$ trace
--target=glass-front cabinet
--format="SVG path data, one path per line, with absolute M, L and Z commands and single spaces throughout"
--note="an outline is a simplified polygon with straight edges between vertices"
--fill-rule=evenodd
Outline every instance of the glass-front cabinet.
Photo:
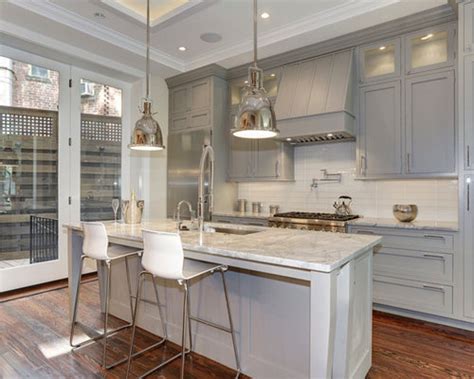
M 392 39 L 394 40 L 383 41 L 361 47 L 360 52 L 360 82 L 367 82 L 371 81 L 395 78 L 400 76 L 400 39 Z
M 281 68 L 274 68 L 276 69 L 264 70 L 264 80 L 263 85 L 271 101 L 274 103 L 277 94 L 279 82 L 281 75 Z M 242 91 L 248 83 L 248 79 L 247 76 L 240 78 L 232 80 L 230 84 L 230 96 L 231 106 L 240 104 Z
M 405 38 L 405 46 L 406 52 L 405 56 L 406 62 L 406 74 L 412 74 L 418 72 L 446 67 L 454 65 L 455 47 L 455 30 L 454 25 L 445 26 L 428 29 L 409 34 Z

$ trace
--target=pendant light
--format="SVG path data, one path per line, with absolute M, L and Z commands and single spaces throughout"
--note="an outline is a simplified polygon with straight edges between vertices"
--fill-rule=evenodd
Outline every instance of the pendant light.
M 257 0 L 254 0 L 254 12 L 253 16 L 254 28 L 253 42 L 254 46 L 254 60 L 253 65 L 249 67 L 248 74 L 248 85 L 244 87 L 241 101 L 236 119 L 236 124 L 234 129 L 232 129 L 232 134 L 237 137 L 251 139 L 262 139 L 275 137 L 280 133 L 276 126 L 276 121 L 274 111 L 271 103 L 267 96 L 265 89 L 263 87 L 263 71 L 257 67 Z
M 150 49 L 150 0 L 147 0 L 147 16 L 146 39 L 146 96 L 143 100 L 143 108 L 141 111 L 143 114 L 141 118 L 136 122 L 132 135 L 131 142 L 128 146 L 131 150 L 148 151 L 157 151 L 165 149 L 161 129 L 157 121 L 153 118 L 151 110 L 152 103 L 150 98 L 149 89 L 150 67 L 149 51 Z

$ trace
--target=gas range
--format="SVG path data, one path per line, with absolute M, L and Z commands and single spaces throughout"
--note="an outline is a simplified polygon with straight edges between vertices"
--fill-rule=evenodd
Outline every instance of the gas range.
M 278 213 L 269 218 L 269 224 L 271 227 L 284 228 L 321 231 L 340 232 L 346 232 L 346 226 L 348 221 L 358 218 L 360 217 L 357 215 L 338 215 L 334 213 L 301 212 L 300 212 L 287 212 L 283 213 Z

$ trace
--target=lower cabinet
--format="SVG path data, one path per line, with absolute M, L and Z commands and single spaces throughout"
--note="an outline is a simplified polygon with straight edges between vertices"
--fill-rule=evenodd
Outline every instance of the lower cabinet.
M 474 175 L 465 175 L 463 179 L 463 187 L 465 201 L 462 205 L 463 209 L 464 226 L 464 239 L 463 243 L 464 251 L 464 313 L 465 317 L 470 318 L 474 321 L 474 237 L 473 233 L 474 227 Z
M 398 228 L 391 228 L 356 226 L 351 226 L 349 232 L 359 234 L 371 234 L 383 236 L 382 244 L 376 250 L 374 254 L 373 282 L 373 303 L 441 316 L 454 317 L 455 258 L 459 253 L 457 247 L 457 232 L 426 230 L 406 230 Z

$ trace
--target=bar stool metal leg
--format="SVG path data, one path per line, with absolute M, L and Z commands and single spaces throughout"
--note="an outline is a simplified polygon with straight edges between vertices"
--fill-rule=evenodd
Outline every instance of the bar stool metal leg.
M 79 300 L 80 288 L 82 273 L 84 260 L 86 256 L 84 255 L 82 256 L 81 257 L 80 264 L 78 276 L 78 280 L 76 290 L 76 296 L 73 308 L 73 312 L 72 319 L 70 337 L 70 346 L 75 347 L 79 347 L 81 344 L 74 345 L 73 340 L 74 335 L 77 316 L 78 302 Z
M 133 314 L 132 325 L 132 332 L 129 352 L 128 359 L 127 367 L 126 378 L 128 378 L 130 370 L 131 363 L 131 359 L 133 354 L 133 350 L 135 337 L 136 327 L 136 321 L 141 292 L 144 274 L 142 271 L 139 275 L 139 279 L 137 289 L 136 297 L 135 302 L 135 306 Z
M 187 281 L 185 280 L 182 285 L 184 290 L 183 303 L 182 326 L 182 336 L 181 340 L 182 340 L 181 363 L 181 374 L 179 378 L 184 379 L 185 360 L 186 356 L 186 340 L 187 326 L 188 316 L 189 316 L 187 308 L 188 302 L 188 290 Z
M 240 362 L 238 354 L 237 345 L 235 336 L 235 332 L 232 319 L 227 288 L 225 278 L 224 271 L 226 270 L 221 269 L 220 271 L 222 279 L 225 297 L 226 303 L 229 322 L 230 329 L 234 351 L 237 370 L 236 378 L 238 378 L 240 374 L 241 370 Z
M 188 324 L 189 336 L 189 350 L 186 352 L 188 353 L 192 351 L 193 347 L 192 336 L 191 323 L 191 319 L 190 312 L 191 314 L 190 297 L 190 289 L 188 286 L 186 293 L 187 299 L 187 315 L 188 321 L 187 319 Z
M 164 318 L 162 309 L 162 305 L 159 299 L 159 295 L 158 291 L 155 276 L 151 275 L 157 304 L 158 309 L 160 318 L 160 320 L 162 324 L 164 335 L 164 339 L 167 340 L 168 338 L 167 327 L 167 323 Z
M 105 304 L 104 327 L 104 334 L 103 359 L 102 367 L 107 368 L 106 362 L 107 352 L 107 348 L 108 326 L 108 320 L 110 303 L 111 277 L 111 261 L 106 261 L 106 273 L 105 296 Z
M 130 273 L 129 266 L 128 257 L 125 257 L 125 264 L 127 280 L 127 284 L 129 295 L 130 309 L 131 315 L 131 319 L 133 319 L 133 302 L 131 285 L 130 280 Z

